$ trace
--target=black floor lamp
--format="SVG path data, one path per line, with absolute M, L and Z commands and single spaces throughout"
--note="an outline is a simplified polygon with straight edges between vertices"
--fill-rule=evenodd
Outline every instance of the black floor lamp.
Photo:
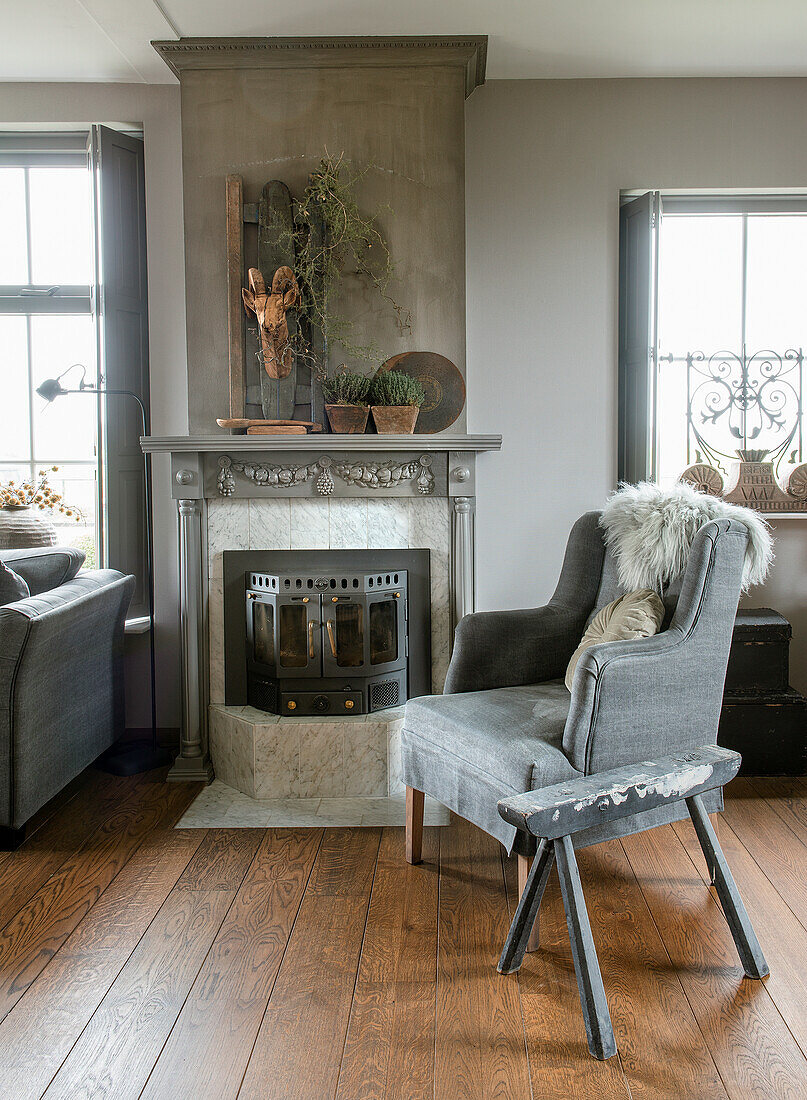
M 150 650 L 151 738 L 147 740 L 134 740 L 113 746 L 101 759 L 99 766 L 107 772 L 123 776 L 136 774 L 170 764 L 173 758 L 169 749 L 159 746 L 157 738 L 156 698 L 155 626 L 153 550 L 153 535 L 150 454 L 144 453 L 144 493 L 146 520 L 146 549 Z M 110 390 L 85 383 L 86 367 L 82 364 L 73 364 L 57 378 L 45 380 L 35 391 L 49 403 L 63 395 L 78 393 L 128 397 L 136 401 L 140 411 L 143 437 L 149 434 L 148 414 L 142 401 L 136 393 L 126 390 Z M 62 386 L 61 379 L 74 368 L 80 368 L 83 373 L 77 389 L 67 389 Z

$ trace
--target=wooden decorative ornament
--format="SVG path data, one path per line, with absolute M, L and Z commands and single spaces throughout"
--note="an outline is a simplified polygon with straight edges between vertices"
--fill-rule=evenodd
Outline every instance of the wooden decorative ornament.
M 254 312 L 258 322 L 264 366 L 268 376 L 275 379 L 284 379 L 290 374 L 293 363 L 293 356 L 286 313 L 297 305 L 300 299 L 299 288 L 292 270 L 286 266 L 281 266 L 274 273 L 271 290 L 267 293 L 264 278 L 257 268 L 249 268 L 249 290 L 241 289 L 245 310 Z

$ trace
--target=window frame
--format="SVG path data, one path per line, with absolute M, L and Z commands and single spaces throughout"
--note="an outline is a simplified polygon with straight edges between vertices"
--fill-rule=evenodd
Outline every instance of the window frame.
M 741 341 L 744 355 L 746 345 L 748 216 L 758 214 L 807 214 L 807 194 L 804 190 L 779 192 L 699 191 L 622 190 L 620 194 L 619 331 L 619 399 L 617 433 L 619 442 L 618 479 L 632 481 L 658 478 L 657 434 L 657 389 L 660 354 L 658 323 L 658 237 L 664 215 L 712 216 L 721 214 L 742 215 L 742 294 Z M 647 309 L 652 320 L 647 359 L 647 384 L 653 396 L 644 431 L 650 435 L 644 469 L 624 458 L 629 450 L 629 440 L 623 438 L 635 432 L 639 410 L 630 399 L 631 380 L 626 373 L 625 351 L 621 334 L 627 310 L 631 308 Z M 630 303 L 626 301 L 626 289 L 630 283 L 630 272 L 625 260 L 625 238 L 623 208 L 645 196 L 653 196 L 658 209 L 658 217 L 650 230 L 651 269 L 642 289 L 643 301 Z M 802 423 L 807 412 L 802 410 Z
M 45 167 L 73 167 L 91 173 L 92 169 L 89 156 L 89 130 L 66 133 L 0 133 L 0 167 L 15 167 L 24 170 L 24 197 L 25 205 L 28 282 L 20 284 L 0 284 L 0 316 L 24 316 L 26 323 L 26 368 L 29 397 L 28 422 L 29 458 L 15 462 L 9 461 L 2 464 L 27 467 L 29 478 L 34 481 L 45 460 L 36 460 L 34 445 L 34 400 L 32 349 L 34 345 L 31 319 L 40 316 L 91 315 L 98 326 L 95 284 L 37 284 L 32 281 L 32 232 L 30 190 L 30 169 Z M 96 399 L 96 432 L 94 464 L 96 485 L 95 532 L 96 553 L 100 564 L 104 559 L 103 519 L 101 515 L 100 485 L 103 459 L 102 442 L 101 403 Z M 91 464 L 83 459 L 58 459 L 60 467 L 86 467 Z M 95 217 L 91 209 L 91 225 Z

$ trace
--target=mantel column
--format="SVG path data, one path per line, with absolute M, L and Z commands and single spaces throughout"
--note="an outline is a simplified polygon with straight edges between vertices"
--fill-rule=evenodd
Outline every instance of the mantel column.
M 202 563 L 201 514 L 202 500 L 182 498 L 178 500 L 179 532 L 179 581 L 181 637 L 182 721 L 180 752 L 168 776 L 168 780 L 211 782 L 214 772 L 207 753 L 206 736 L 206 697 L 204 667 L 206 648 L 204 641 L 204 609 Z
M 475 504 L 475 455 L 465 452 L 451 452 L 449 456 L 448 491 L 452 506 L 451 596 L 453 628 L 466 615 L 474 612 L 475 608 L 474 514 Z

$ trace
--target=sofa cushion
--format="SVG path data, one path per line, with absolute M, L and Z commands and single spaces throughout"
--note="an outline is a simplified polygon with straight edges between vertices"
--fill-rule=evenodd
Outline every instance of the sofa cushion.
M 28 597 L 30 592 L 27 582 L 4 563 L 0 560 L 0 606 L 7 605 Z
M 580 774 L 569 761 L 561 746 L 570 699 L 562 679 L 537 684 L 414 699 L 406 703 L 402 735 L 403 782 L 428 794 L 500 839 L 510 851 L 516 831 L 499 817 L 496 802 L 507 794 L 537 788 Z

